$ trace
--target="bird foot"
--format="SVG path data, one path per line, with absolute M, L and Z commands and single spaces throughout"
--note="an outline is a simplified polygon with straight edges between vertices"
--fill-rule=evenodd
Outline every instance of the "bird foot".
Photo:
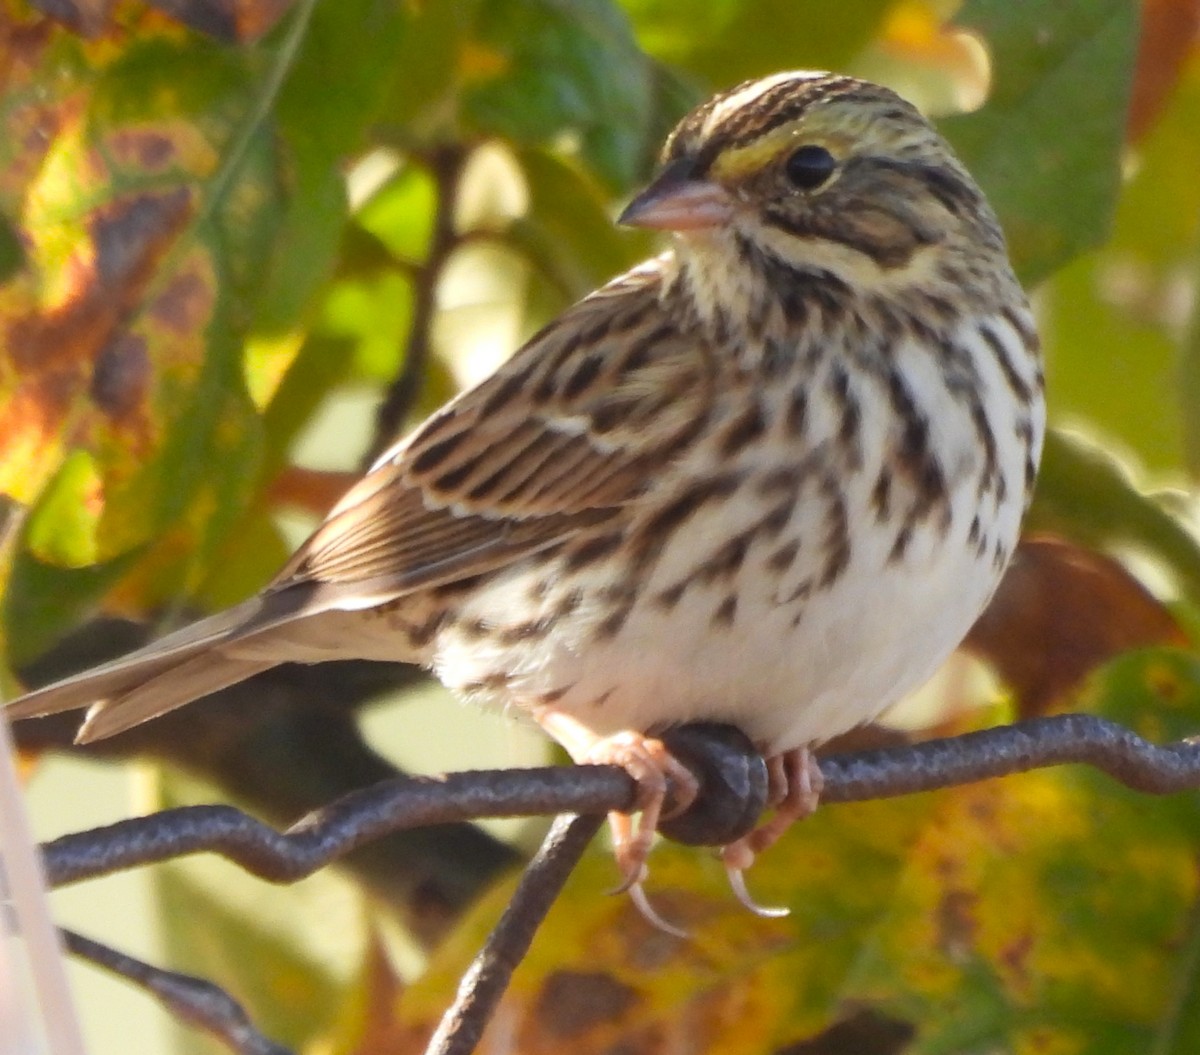
M 623 881 L 616 892 L 630 890 L 645 879 L 647 859 L 659 821 L 675 815 L 689 807 L 698 795 L 698 783 L 690 770 L 675 758 L 660 740 L 629 731 L 595 740 L 578 759 L 583 764 L 611 764 L 623 768 L 635 781 L 638 790 L 632 810 L 640 814 L 635 825 L 631 813 L 615 812 L 609 816 L 613 837 L 614 853 Z M 673 793 L 670 809 L 666 809 L 668 789 Z
M 568 713 L 545 707 L 533 715 L 540 726 L 563 746 L 577 763 L 615 765 L 625 770 L 635 781 L 637 793 L 629 812 L 611 812 L 609 818 L 615 860 L 622 879 L 613 893 L 628 892 L 642 916 L 654 927 L 679 938 L 687 933 L 662 918 L 649 902 L 643 887 L 648 871 L 646 863 L 659 822 L 684 811 L 695 801 L 699 791 L 698 781 L 692 773 L 659 739 L 631 730 L 599 737 Z
M 808 747 L 803 747 L 767 757 L 768 779 L 767 806 L 775 808 L 772 816 L 747 835 L 724 847 L 721 854 L 735 898 L 756 915 L 771 918 L 787 916 L 787 908 L 763 906 L 754 901 L 747 890 L 744 873 L 753 863 L 757 855 L 775 843 L 792 824 L 811 815 L 817 807 L 824 780 L 818 765 Z

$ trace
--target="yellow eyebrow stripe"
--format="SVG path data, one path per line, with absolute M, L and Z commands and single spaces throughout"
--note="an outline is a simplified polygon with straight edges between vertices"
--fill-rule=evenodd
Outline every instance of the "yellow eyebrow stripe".
M 832 135 L 811 127 L 812 121 L 796 121 L 779 127 L 747 143 L 723 150 L 713 162 L 711 172 L 718 180 L 735 182 L 744 176 L 760 171 L 776 158 L 802 145 L 813 145 L 825 147 L 837 158 L 844 157 L 846 144 L 843 136 Z

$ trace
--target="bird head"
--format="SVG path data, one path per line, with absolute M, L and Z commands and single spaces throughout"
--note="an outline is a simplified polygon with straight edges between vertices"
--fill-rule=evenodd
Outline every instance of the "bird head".
M 695 109 L 680 122 L 666 143 L 659 172 L 619 217 L 622 223 L 673 232 L 680 261 L 718 297 L 746 297 L 746 273 L 751 268 L 828 274 L 863 291 L 894 292 L 952 270 L 957 260 L 969 263 L 969 278 L 993 265 L 1009 274 L 1003 236 L 987 200 L 944 140 L 918 110 L 891 90 L 865 81 L 826 73 L 790 72 L 740 85 Z

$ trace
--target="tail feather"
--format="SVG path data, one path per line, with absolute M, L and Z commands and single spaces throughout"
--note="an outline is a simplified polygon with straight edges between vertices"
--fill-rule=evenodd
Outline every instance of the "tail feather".
M 102 700 L 127 693 L 138 685 L 172 669 L 188 659 L 235 635 L 259 609 L 258 601 L 251 601 L 185 627 L 126 655 L 33 691 L 8 704 L 6 709 L 9 719 L 46 715 L 90 705 Z
M 209 649 L 175 663 L 139 682 L 129 689 L 92 703 L 76 736 L 76 743 L 85 743 L 110 736 L 253 676 L 278 664 L 280 657 L 248 660 L 227 655 L 219 648 Z
M 374 659 L 416 658 L 401 654 L 393 633 L 364 634 L 359 612 L 361 596 L 305 582 L 269 592 L 168 635 L 122 657 L 28 693 L 6 706 L 10 719 L 40 716 L 83 707 L 90 708 L 76 740 L 83 742 L 104 738 L 287 661 L 316 662 L 353 655 Z

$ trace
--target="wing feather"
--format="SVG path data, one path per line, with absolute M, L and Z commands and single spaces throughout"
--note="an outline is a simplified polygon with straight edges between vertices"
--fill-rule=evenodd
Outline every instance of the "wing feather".
M 344 497 L 276 579 L 275 590 L 304 581 L 334 584 L 371 583 L 372 590 L 393 596 L 494 570 L 581 532 L 611 524 L 657 475 L 648 468 L 665 462 L 702 428 L 713 397 L 716 370 L 705 347 L 663 324 L 658 271 L 640 268 L 576 305 L 524 346 L 500 372 L 459 397 L 385 455 Z

